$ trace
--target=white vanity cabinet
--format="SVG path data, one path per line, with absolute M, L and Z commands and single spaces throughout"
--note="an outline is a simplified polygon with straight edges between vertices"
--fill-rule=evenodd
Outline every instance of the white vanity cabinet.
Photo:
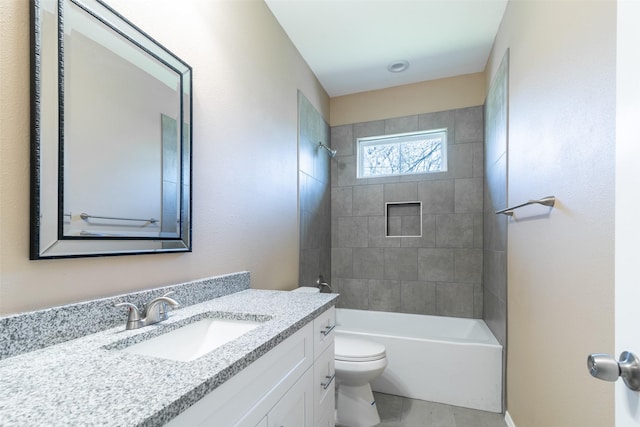
M 332 307 L 301 329 L 208 394 L 168 423 L 168 427 L 192 427 L 196 426 L 227 427 L 235 426 L 240 427 L 333 427 L 335 423 L 334 416 L 335 384 L 333 364 L 334 356 L 333 338 L 334 334 L 332 327 L 335 323 L 335 309 Z
M 335 362 L 334 329 L 336 324 L 335 319 L 335 308 L 333 306 L 314 320 L 314 408 L 314 427 L 335 427 Z

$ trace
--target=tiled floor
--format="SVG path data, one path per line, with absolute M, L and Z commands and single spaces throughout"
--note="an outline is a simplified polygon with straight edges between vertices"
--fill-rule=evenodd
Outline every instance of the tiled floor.
M 382 421 L 377 427 L 506 427 L 503 415 L 488 412 L 411 399 L 393 395 L 378 393 L 374 393 L 379 413 Z

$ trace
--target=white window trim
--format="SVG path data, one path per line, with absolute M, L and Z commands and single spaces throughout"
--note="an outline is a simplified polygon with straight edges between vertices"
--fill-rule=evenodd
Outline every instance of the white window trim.
M 445 172 L 448 170 L 448 163 L 447 159 L 448 147 L 448 128 L 439 128 L 422 131 L 384 135 L 357 138 L 356 143 L 356 164 L 357 168 L 356 175 L 357 179 L 370 179 L 399 176 L 416 175 L 431 174 Z M 392 144 L 398 142 L 407 141 L 413 139 L 419 139 L 427 135 L 436 133 L 444 133 L 444 139 L 442 157 L 442 167 L 439 171 L 425 172 L 412 172 L 389 174 L 384 174 L 369 176 L 363 176 L 363 162 L 362 147 L 369 145 L 374 145 Z

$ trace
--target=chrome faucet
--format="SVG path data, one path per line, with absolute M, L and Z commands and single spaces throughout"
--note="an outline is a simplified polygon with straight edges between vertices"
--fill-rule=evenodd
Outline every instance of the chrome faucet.
M 332 288 L 330 284 L 326 282 L 323 276 L 324 275 L 319 275 L 318 279 L 316 280 L 316 284 L 318 288 L 319 288 L 321 292 L 323 287 L 327 287 L 329 289 L 329 293 L 332 293 Z
M 179 303 L 167 295 L 174 293 L 173 291 L 161 296 L 153 299 L 147 304 L 142 306 L 142 310 L 139 310 L 137 306 L 131 303 L 125 302 L 116 304 L 115 307 L 128 307 L 129 311 L 128 319 L 126 325 L 126 330 L 136 329 L 163 321 L 164 320 L 168 319 L 169 306 L 175 308 L 179 307 Z

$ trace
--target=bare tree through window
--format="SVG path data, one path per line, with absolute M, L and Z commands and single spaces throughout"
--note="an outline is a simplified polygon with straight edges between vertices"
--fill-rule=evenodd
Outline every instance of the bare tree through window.
M 358 139 L 359 171 L 358 177 L 369 177 L 408 174 L 438 172 L 446 170 L 446 130 L 424 132 Z

